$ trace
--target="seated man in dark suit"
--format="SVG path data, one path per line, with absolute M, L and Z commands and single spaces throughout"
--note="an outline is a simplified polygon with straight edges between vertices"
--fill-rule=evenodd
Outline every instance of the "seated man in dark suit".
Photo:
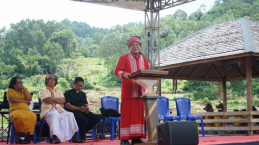
M 86 132 L 87 132 L 93 128 L 101 119 L 101 117 L 100 116 L 93 113 L 89 110 L 88 101 L 87 103 L 86 95 L 84 92 L 80 91 L 83 87 L 84 83 L 84 80 L 80 77 L 76 77 L 74 83 L 73 82 L 74 87 L 73 89 L 66 91 L 64 95 L 66 100 L 65 103 L 67 110 L 73 113 L 74 113 L 75 119 L 77 120 L 80 132 L 81 140 L 86 140 Z M 85 121 L 88 119 L 88 122 Z

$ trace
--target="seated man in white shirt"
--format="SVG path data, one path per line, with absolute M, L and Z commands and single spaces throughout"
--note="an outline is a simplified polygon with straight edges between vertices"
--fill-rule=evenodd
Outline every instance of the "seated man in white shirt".
M 79 139 L 77 135 L 78 127 L 75 119 L 73 113 L 67 112 L 64 108 L 65 98 L 61 90 L 58 90 L 54 88 L 56 86 L 57 82 L 55 75 L 49 72 L 49 73 L 45 78 L 45 82 L 46 88 L 42 89 L 39 90 L 39 96 L 41 100 L 42 103 L 40 116 L 41 120 L 46 120 L 48 125 L 49 125 L 50 131 L 50 135 L 53 139 L 55 144 L 69 140 L 72 138 L 72 141 L 76 143 L 83 143 L 83 141 Z

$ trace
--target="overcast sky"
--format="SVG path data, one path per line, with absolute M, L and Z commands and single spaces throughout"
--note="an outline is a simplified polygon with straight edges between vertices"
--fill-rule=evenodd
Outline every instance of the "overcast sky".
M 0 28 L 5 26 L 8 28 L 11 23 L 16 23 L 24 19 L 43 19 L 45 22 L 49 20 L 61 21 L 67 18 L 71 21 L 76 21 L 85 22 L 91 26 L 106 28 L 110 28 L 118 24 L 121 25 L 126 24 L 129 22 L 138 22 L 144 19 L 144 12 L 119 8 L 79 2 L 68 0 L 0 0 Z M 189 15 L 197 10 L 202 4 L 206 4 L 206 9 L 209 10 L 214 4 L 214 0 L 196 0 L 196 1 L 175 7 L 165 10 L 160 11 L 160 17 L 163 17 L 167 15 L 172 14 L 179 9 L 184 10 Z

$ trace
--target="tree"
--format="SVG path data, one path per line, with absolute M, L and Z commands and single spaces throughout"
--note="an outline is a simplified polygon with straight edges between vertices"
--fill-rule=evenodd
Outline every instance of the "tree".
M 37 51 L 39 50 L 34 46 L 33 48 L 29 48 L 28 50 L 27 57 L 33 56 L 37 59 L 40 59 L 41 58 L 41 54 Z
M 116 62 L 121 55 L 126 54 L 127 50 L 126 46 L 125 45 L 125 36 L 123 40 L 118 31 L 107 35 L 103 38 L 100 44 L 97 49 L 96 55 L 99 57 L 104 58 L 107 63 L 107 69 L 110 63 L 111 64 L 111 68 L 114 69 L 116 64 Z M 124 45 L 122 45 L 122 44 L 122 39 L 124 43 Z M 129 38 L 128 36 L 127 38 Z M 108 72 L 108 69 L 107 70 Z
M 172 15 L 176 18 L 179 18 L 177 17 L 184 19 L 182 20 L 186 20 L 187 16 L 187 13 L 184 11 L 179 9 Z
M 96 33 L 95 33 L 93 37 L 94 43 L 94 44 L 99 45 L 104 36 L 105 35 L 99 32 L 98 32 Z
M 222 4 L 222 0 L 215 0 L 214 5 L 216 6 L 220 5 L 221 2 Z
M 34 56 L 28 56 L 27 59 L 26 63 L 27 67 L 27 72 L 28 76 L 35 75 L 39 73 L 40 72 L 39 67 L 40 67 L 37 60 L 39 60 Z
M 248 3 L 249 4 L 254 5 L 254 3 L 258 0 L 243 0 L 244 3 Z
M 235 18 L 240 18 L 241 16 L 240 12 L 238 10 L 234 9 L 232 11 Z
M 185 20 L 184 26 L 183 24 L 182 29 L 178 36 L 179 39 L 182 39 L 195 32 L 195 30 L 197 23 L 195 21 L 187 20 L 186 22 Z
M 197 31 L 198 31 L 207 27 L 211 25 L 211 23 L 207 21 L 199 21 L 198 23 L 197 21 L 196 30 Z
M 50 70 L 48 71 L 56 72 L 57 68 L 57 66 L 61 60 L 65 57 L 65 54 L 62 48 L 59 43 L 47 43 L 46 45 L 45 43 L 42 49 L 45 56 L 46 54 L 49 57 L 50 61 Z
M 1 47 L 1 45 L 2 44 L 0 40 L 0 61 L 4 61 L 4 56 L 5 52 L 4 54 L 4 49 L 5 48 Z
M 206 10 L 206 5 L 202 4 L 201 5 L 198 10 L 199 11 L 203 13 L 204 13 L 208 10 Z
M 10 65 L 6 65 L 4 71 L 7 75 L 8 77 L 10 73 L 14 72 L 14 67 Z
M 50 42 L 52 42 L 59 43 L 62 48 L 64 53 L 66 57 L 70 57 L 70 55 L 75 48 L 77 44 L 76 40 L 74 40 L 72 33 L 72 31 L 67 29 L 64 30 L 59 32 L 52 33 L 51 37 L 50 38 Z
M 6 27 L 4 27 L 0 29 L 0 41 L 3 39 L 6 31 Z
M 50 65 L 51 67 L 51 62 L 50 58 L 46 55 L 45 55 L 38 60 L 38 64 L 40 65 L 39 72 L 40 73 L 43 75 L 44 74 L 45 74 L 51 70 Z
M 4 62 L 0 62 L 0 74 L 3 75 L 5 68 L 5 63 Z
M 176 37 L 175 33 L 171 30 L 166 38 L 166 41 L 165 46 L 167 47 L 174 44 L 175 43 L 177 38 Z
M 88 48 L 85 47 L 87 46 L 79 46 L 75 52 L 77 53 L 81 53 L 84 57 L 90 57 L 91 56 L 90 52 Z
M 252 83 L 252 91 L 253 95 L 257 95 L 255 96 L 259 97 L 259 79 L 257 78 L 253 78 Z
M 93 44 L 91 45 L 90 45 L 88 49 L 90 53 L 89 57 L 90 56 L 91 57 L 95 57 L 96 52 L 98 47 L 98 45 Z

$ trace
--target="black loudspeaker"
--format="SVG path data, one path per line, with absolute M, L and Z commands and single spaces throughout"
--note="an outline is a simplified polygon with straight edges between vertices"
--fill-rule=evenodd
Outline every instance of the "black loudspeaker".
M 167 121 L 157 125 L 158 145 L 195 145 L 199 144 L 199 138 L 197 124 L 195 121 Z

